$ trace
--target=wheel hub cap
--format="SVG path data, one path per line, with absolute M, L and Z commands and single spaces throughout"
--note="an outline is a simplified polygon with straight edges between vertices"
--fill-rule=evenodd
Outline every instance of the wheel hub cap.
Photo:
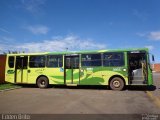
M 116 80 L 113 82 L 113 84 L 115 87 L 119 87 L 120 86 L 120 82 Z
M 44 80 L 40 83 L 43 85 L 45 85 L 45 81 Z

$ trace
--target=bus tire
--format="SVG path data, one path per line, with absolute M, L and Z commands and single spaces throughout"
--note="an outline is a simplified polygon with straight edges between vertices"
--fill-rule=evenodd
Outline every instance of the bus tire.
M 37 81 L 37 86 L 40 88 L 47 88 L 49 84 L 49 82 L 47 78 L 43 76 L 41 77 L 39 77 Z
M 119 77 L 116 77 L 112 78 L 109 85 L 112 90 L 116 90 L 119 91 L 123 90 L 124 86 L 124 81 Z

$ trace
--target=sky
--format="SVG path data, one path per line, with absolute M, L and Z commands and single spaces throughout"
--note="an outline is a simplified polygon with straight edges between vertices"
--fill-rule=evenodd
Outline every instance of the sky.
M 0 53 L 7 52 L 8 50 L 12 51 L 39 52 L 70 51 L 89 50 L 114 49 L 135 48 L 142 48 L 146 47 L 149 48 L 151 54 L 154 54 L 156 63 L 160 63 L 160 0 L 0 0 Z

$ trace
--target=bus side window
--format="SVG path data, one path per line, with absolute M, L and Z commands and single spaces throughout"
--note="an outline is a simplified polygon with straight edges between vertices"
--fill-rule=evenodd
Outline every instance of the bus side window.
M 82 66 L 101 66 L 102 65 L 101 60 L 101 54 L 82 54 Z
M 30 56 L 29 67 L 34 68 L 36 68 L 41 67 L 39 68 L 45 67 L 45 56 Z
M 63 59 L 62 55 L 50 55 L 48 56 L 47 57 L 47 67 L 62 67 L 63 65 Z
M 123 66 L 124 64 L 124 54 L 122 53 L 115 53 L 117 52 L 113 53 L 111 53 L 107 52 L 109 53 L 104 53 L 103 56 L 103 65 L 108 67 L 119 66 Z
M 8 62 L 9 68 L 14 68 L 14 56 L 9 56 Z

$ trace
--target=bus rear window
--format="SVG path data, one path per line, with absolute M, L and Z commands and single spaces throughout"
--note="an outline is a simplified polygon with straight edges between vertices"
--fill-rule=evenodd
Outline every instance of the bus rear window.
M 8 64 L 10 68 L 13 68 L 14 66 L 14 57 L 12 56 L 10 56 L 8 60 Z
M 103 56 L 103 66 L 107 66 L 111 67 L 112 66 L 124 66 L 124 54 L 122 53 L 104 53 Z
M 39 68 L 45 67 L 45 56 L 30 56 L 29 67 L 34 68 L 38 68 L 41 67 Z
M 62 55 L 50 55 L 48 56 L 47 57 L 47 67 L 62 67 L 63 62 L 63 58 Z

